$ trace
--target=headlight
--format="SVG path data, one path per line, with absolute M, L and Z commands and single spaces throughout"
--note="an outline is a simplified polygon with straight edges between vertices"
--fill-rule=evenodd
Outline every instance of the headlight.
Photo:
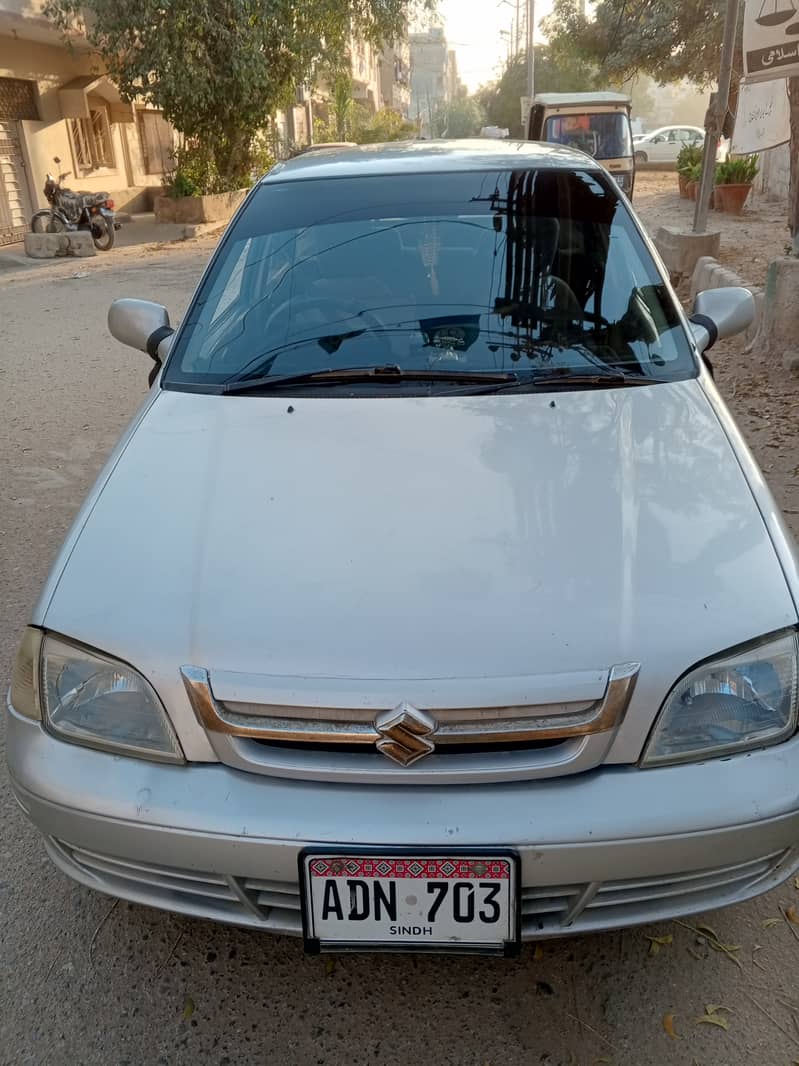
M 796 632 L 792 631 L 714 660 L 691 671 L 673 688 L 660 712 L 642 760 L 644 766 L 700 760 L 774 744 L 786 739 L 796 731 L 799 699 L 799 645 Z
M 24 637 L 15 669 L 11 697 L 13 709 L 30 717 L 41 717 L 48 731 L 61 738 L 79 744 L 146 758 L 184 762 L 182 751 L 163 707 L 147 680 L 126 664 L 60 638 L 29 629 Z

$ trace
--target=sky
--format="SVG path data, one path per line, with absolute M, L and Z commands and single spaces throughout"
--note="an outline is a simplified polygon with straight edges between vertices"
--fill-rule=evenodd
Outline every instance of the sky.
M 515 15 L 515 0 L 465 0 L 439 0 L 439 17 L 444 26 L 449 45 L 457 52 L 460 77 L 471 91 L 498 76 L 501 66 L 507 55 L 507 38 L 500 37 L 500 30 L 510 31 L 512 19 Z M 550 12 L 552 5 L 551 0 L 536 0 L 536 24 Z

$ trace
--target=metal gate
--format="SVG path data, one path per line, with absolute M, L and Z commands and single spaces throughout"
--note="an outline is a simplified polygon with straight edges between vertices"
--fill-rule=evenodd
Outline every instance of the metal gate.
M 33 83 L 19 79 L 0 78 L 0 245 L 22 240 L 29 224 L 31 209 L 26 180 L 24 160 L 20 145 L 17 122 L 21 119 L 38 119 Z

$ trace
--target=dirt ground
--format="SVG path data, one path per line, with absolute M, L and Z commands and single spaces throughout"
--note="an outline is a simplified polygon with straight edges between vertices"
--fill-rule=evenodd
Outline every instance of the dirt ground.
M 46 860 L 40 841 L 13 801 L 0 761 L 0 1062 L 5 1066 L 171 1066 L 184 1063 L 233 1064 L 450 1064 L 460 1066 L 788 1066 L 799 1061 L 799 884 L 792 881 L 757 901 L 683 922 L 528 946 L 515 961 L 433 957 L 304 958 L 300 943 L 169 915 L 105 898 L 68 881 Z M 149 359 L 111 341 L 104 320 L 110 299 L 124 294 L 159 299 L 179 317 L 212 249 L 211 241 L 153 249 L 125 250 L 79 264 L 56 264 L 20 275 L 0 275 L 0 518 L 1 566 L 0 677 L 6 684 L 19 633 L 66 528 L 108 451 L 145 393 Z M 718 381 L 795 531 L 799 533 L 799 382 L 772 361 L 730 343 L 714 353 Z M 724 252 L 742 265 L 752 262 L 752 241 L 765 258 L 781 252 L 777 221 L 740 221 L 742 239 Z M 642 179 L 637 205 L 647 220 L 674 216 L 673 174 Z
M 753 191 L 741 216 L 735 217 L 714 210 L 709 213 L 707 231 L 719 230 L 722 236 L 719 260 L 750 284 L 763 288 L 768 264 L 772 259 L 785 254 L 790 241 L 787 203 L 770 199 Z M 676 172 L 641 171 L 637 178 L 634 206 L 651 235 L 661 226 L 690 228 L 693 223 L 695 206 L 693 202 L 679 198 Z

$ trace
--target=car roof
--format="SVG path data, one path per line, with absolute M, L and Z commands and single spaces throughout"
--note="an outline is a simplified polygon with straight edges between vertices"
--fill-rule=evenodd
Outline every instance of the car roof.
M 705 132 L 701 127 L 687 123 L 672 123 L 647 132 L 647 136 L 650 136 L 666 130 L 677 129 L 686 129 L 695 130 L 703 133 Z
M 604 104 L 625 104 L 630 105 L 632 101 L 631 97 L 622 93 L 608 91 L 606 92 L 560 93 L 545 93 L 537 95 L 534 99 L 534 104 L 549 106 L 562 106 L 592 104 L 597 105 Z
M 600 171 L 599 165 L 584 153 L 564 147 L 537 142 L 484 139 L 406 141 L 306 153 L 276 164 L 261 181 L 267 184 L 280 181 L 321 178 L 475 171 L 522 168 Z

